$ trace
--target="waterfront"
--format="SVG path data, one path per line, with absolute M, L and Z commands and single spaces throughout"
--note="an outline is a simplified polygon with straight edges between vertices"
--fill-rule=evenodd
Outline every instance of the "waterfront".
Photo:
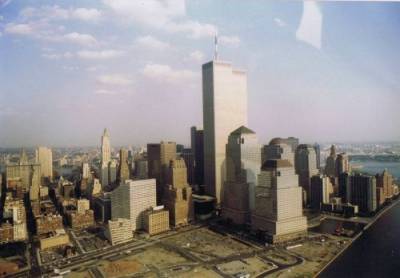
M 368 229 L 357 239 L 347 251 L 333 262 L 319 277 L 397 277 L 399 268 L 400 244 L 400 239 L 397 237 L 400 232 L 400 203 L 398 203 L 384 214 Z
M 398 179 L 400 178 L 400 162 L 384 162 L 372 160 L 367 160 L 363 161 L 359 160 L 353 160 L 352 159 L 351 164 L 356 165 L 361 165 L 361 168 L 357 170 L 363 172 L 373 175 L 377 173 L 381 173 L 384 169 L 387 169 L 392 175 Z

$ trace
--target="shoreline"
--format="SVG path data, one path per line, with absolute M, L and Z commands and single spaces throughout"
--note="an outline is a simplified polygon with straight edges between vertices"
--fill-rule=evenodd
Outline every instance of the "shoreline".
M 364 226 L 362 231 L 361 231 L 354 237 L 350 239 L 348 244 L 333 257 L 328 263 L 323 266 L 323 268 L 318 271 L 313 277 L 316 278 L 320 276 L 324 270 L 328 267 L 352 245 L 363 233 L 367 230 L 383 215 L 388 211 L 395 206 L 400 203 L 400 198 L 397 198 L 390 204 L 381 210 L 378 214 L 374 216 L 370 222 Z

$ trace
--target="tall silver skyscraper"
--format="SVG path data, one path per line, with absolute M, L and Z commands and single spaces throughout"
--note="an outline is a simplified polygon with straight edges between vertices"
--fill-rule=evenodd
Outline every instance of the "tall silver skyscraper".
M 247 126 L 247 77 L 246 72 L 240 70 L 234 69 L 230 63 L 216 60 L 207 63 L 202 66 L 203 106 L 204 144 L 204 173 L 205 193 L 216 197 L 218 204 L 221 200 L 221 188 L 225 180 L 226 165 L 225 164 L 225 145 L 227 144 L 229 133 L 243 125 Z
M 100 171 L 101 177 L 101 183 L 103 187 L 109 184 L 109 173 L 108 169 L 111 158 L 110 136 L 107 129 L 104 129 L 104 131 L 101 140 L 101 167 Z
M 110 140 L 110 136 L 107 129 L 105 127 L 101 140 L 101 159 L 102 163 L 109 163 L 111 159 L 111 151 Z

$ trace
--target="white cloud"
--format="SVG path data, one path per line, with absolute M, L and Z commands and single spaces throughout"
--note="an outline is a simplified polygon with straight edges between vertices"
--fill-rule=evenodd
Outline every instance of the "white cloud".
M 198 75 L 194 72 L 189 70 L 176 70 L 172 69 L 169 65 L 155 64 L 148 64 L 144 67 L 143 72 L 144 76 L 158 81 L 165 82 L 174 83 L 179 81 L 180 82 L 193 81 L 197 76 Z
M 317 3 L 313 1 L 303 1 L 303 12 L 300 24 L 296 32 L 296 38 L 301 41 L 303 41 L 319 49 L 321 48 L 321 42 L 322 20 L 322 15 L 320 11 L 319 7 Z
M 87 34 L 83 34 L 75 32 L 70 33 L 66 34 L 63 37 L 65 40 L 69 42 L 87 46 L 92 46 L 96 44 L 97 44 L 97 40 L 91 35 Z
M 77 8 L 77 9 L 71 11 L 71 16 L 74 18 L 79 19 L 84 21 L 93 22 L 98 22 L 102 16 L 102 12 L 96 9 Z
M 95 94 L 100 95 L 114 95 L 119 94 L 115 91 L 114 91 L 103 89 L 97 89 L 95 92 Z
M 62 54 L 53 53 L 48 51 L 44 52 L 46 53 L 41 54 L 41 58 L 42 57 L 46 59 L 53 60 L 58 60 L 63 58 L 67 58 L 68 59 L 73 57 L 73 54 L 69 52 L 66 52 Z
M 109 74 L 107 75 L 102 75 L 97 78 L 97 82 L 104 85 L 119 86 L 125 86 L 129 85 L 133 83 L 133 80 L 128 77 L 124 75 L 118 74 Z
M 79 51 L 78 50 L 77 55 L 79 58 L 86 59 L 94 59 L 92 60 L 99 59 L 110 59 L 122 56 L 125 53 L 122 51 L 111 49 L 107 49 L 109 50 L 93 51 L 85 50 Z
M 170 22 L 163 26 L 163 27 L 167 32 L 176 33 L 180 32 L 185 33 L 187 33 L 189 37 L 197 39 L 207 37 L 211 37 L 215 35 L 217 31 L 217 28 L 213 25 L 200 23 L 196 21 L 186 21 L 184 22 L 177 23 L 173 22 Z
M 23 9 L 20 13 L 21 17 L 26 20 L 35 18 L 43 21 L 49 21 L 66 20 L 75 19 L 87 22 L 91 22 L 95 23 L 99 21 L 102 16 L 102 12 L 98 10 L 93 8 L 89 9 L 85 8 L 67 9 L 62 8 L 56 5 L 52 6 L 28 7 Z
M 273 19 L 276 25 L 280 27 L 284 27 L 288 24 L 286 22 L 279 18 L 276 17 Z
M 115 12 L 120 15 L 122 15 L 124 19 L 126 19 L 150 26 L 159 28 L 163 25 L 171 20 L 172 18 L 184 16 L 185 14 L 185 0 L 162 0 L 164 1 L 156 0 L 136 1 L 128 0 L 103 0 L 104 4 L 109 7 Z
M 5 32 L 11 34 L 28 35 L 33 33 L 33 28 L 28 24 L 23 24 L 8 23 L 5 27 Z
M 240 43 L 240 38 L 237 36 L 222 36 L 218 37 L 219 42 L 221 42 L 223 44 L 234 46 L 238 46 Z
M 201 23 L 196 21 L 186 19 L 186 9 L 184 0 L 149 0 L 143 1 L 121 0 L 103 0 L 104 4 L 113 10 L 118 15 L 121 20 L 136 22 L 145 26 L 165 31 L 169 33 L 185 33 L 190 37 L 195 39 L 212 36 L 215 34 L 217 29 L 214 25 Z
M 203 62 L 204 60 L 204 55 L 205 57 L 204 53 L 198 50 L 196 50 L 192 52 L 189 55 L 188 61 L 189 60 L 191 60 L 197 62 Z
M 160 41 L 160 40 L 151 36 L 142 36 L 144 37 L 139 37 L 136 41 L 137 44 L 144 47 L 156 49 L 161 50 L 167 49 L 170 45 L 168 43 Z
M 0 21 L 3 21 L 4 20 L 4 16 L 0 15 Z

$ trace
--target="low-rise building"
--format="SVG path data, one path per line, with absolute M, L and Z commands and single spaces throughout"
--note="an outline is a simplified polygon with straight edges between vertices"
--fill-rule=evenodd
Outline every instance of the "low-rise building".
M 39 242 L 40 248 L 41 250 L 50 249 L 57 247 L 64 246 L 70 244 L 69 238 L 64 229 L 59 229 L 54 232 L 43 235 L 39 238 Z
M 47 215 L 41 215 L 35 219 L 36 227 L 36 231 L 37 235 L 47 234 L 48 233 L 63 228 L 63 220 L 61 215 L 55 214 L 51 214 Z
M 0 227 L 0 244 L 5 243 L 7 243 L 13 241 L 14 239 L 13 234 L 14 236 L 13 229 L 13 225 L 7 222 L 5 223 L 3 223 Z
M 81 229 L 89 227 L 93 225 L 94 223 L 94 214 L 93 210 L 87 210 L 81 213 L 77 211 L 70 211 L 66 213 L 67 220 L 69 225 L 74 229 Z
M 133 237 L 132 227 L 132 223 L 130 219 L 120 218 L 119 218 L 115 220 L 109 220 L 106 232 L 106 236 L 112 245 L 114 245 L 128 241 L 132 239 Z
M 146 232 L 150 235 L 153 235 L 161 233 L 169 230 L 169 211 L 165 209 L 164 210 L 164 206 L 157 206 L 159 207 L 152 208 L 144 212 L 144 228 Z

